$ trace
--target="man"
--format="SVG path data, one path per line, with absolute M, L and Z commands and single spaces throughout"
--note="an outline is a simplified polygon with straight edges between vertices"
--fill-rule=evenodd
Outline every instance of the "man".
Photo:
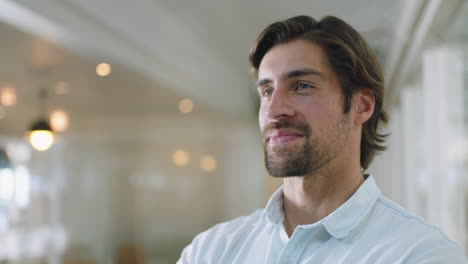
M 327 17 L 318 22 L 305 15 L 272 24 L 261 33 L 249 56 L 260 99 L 259 123 L 262 131 L 266 167 L 270 175 L 284 178 L 283 186 L 273 194 L 264 210 L 258 210 L 251 215 L 218 225 L 197 236 L 183 252 L 179 263 L 390 263 L 466 263 L 463 251 L 436 229 L 381 195 L 373 177 L 362 173 L 368 167 L 377 151 L 383 150 L 384 135 L 377 133 L 378 123 L 388 121 L 382 106 L 384 90 L 383 75 L 375 56 L 362 37 L 350 26 L 338 18 Z

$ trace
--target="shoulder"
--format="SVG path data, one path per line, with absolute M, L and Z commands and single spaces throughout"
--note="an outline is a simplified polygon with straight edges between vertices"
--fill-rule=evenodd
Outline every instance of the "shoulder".
M 392 201 L 384 196 L 380 196 L 377 201 L 375 210 L 374 214 L 378 215 L 380 219 L 384 221 L 387 227 L 391 227 L 395 231 L 407 230 L 414 234 L 416 233 L 427 234 L 437 234 L 441 238 L 453 243 L 440 231 L 440 229 L 435 226 L 428 223 L 422 218 L 409 211 L 396 203 Z
M 404 254 L 405 263 L 466 263 L 466 259 L 463 250 L 451 240 L 438 228 L 426 222 L 421 217 L 417 216 L 384 196 L 380 196 L 377 201 L 374 213 L 374 215 L 378 215 L 378 219 L 382 221 L 385 228 L 385 235 L 381 238 L 387 241 L 398 242 L 389 247 Z
M 239 217 L 229 221 L 218 224 L 207 230 L 197 235 L 193 240 L 191 244 L 186 247 L 183 251 L 180 259 L 177 263 L 181 264 L 184 263 L 193 263 L 194 260 L 198 260 L 201 257 L 207 257 L 215 259 L 219 259 L 227 247 L 234 241 L 238 241 L 247 236 L 250 232 L 261 220 L 263 216 L 264 209 L 260 209 L 252 213 L 251 215 Z

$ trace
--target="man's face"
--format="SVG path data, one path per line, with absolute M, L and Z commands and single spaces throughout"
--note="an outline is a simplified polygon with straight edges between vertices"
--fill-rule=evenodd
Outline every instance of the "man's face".
M 261 102 L 259 114 L 259 122 L 262 133 L 265 156 L 265 163 L 269 174 L 275 177 L 302 176 L 311 174 L 331 164 L 337 157 L 348 143 L 351 127 L 351 120 L 348 114 L 343 114 L 343 96 L 339 81 L 336 75 L 327 64 L 326 55 L 320 46 L 301 40 L 296 40 L 291 42 L 273 47 L 264 57 L 259 67 L 257 87 Z

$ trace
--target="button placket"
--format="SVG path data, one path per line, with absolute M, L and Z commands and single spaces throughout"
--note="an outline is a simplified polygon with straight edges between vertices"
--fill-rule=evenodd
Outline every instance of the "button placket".
M 305 242 L 312 231 L 311 229 L 305 229 L 299 226 L 298 226 L 293 233 L 293 234 L 289 240 L 285 245 L 278 259 L 277 264 L 290 264 L 297 263 L 304 250 L 307 245 Z

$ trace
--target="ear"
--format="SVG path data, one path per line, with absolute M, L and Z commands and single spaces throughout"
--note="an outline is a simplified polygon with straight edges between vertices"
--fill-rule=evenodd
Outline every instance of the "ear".
M 368 89 L 364 88 L 354 94 L 353 99 L 353 103 L 355 107 L 353 107 L 355 112 L 355 116 L 354 120 L 355 124 L 361 125 L 362 124 L 369 120 L 372 115 L 374 111 L 375 105 L 375 97 L 373 93 Z

